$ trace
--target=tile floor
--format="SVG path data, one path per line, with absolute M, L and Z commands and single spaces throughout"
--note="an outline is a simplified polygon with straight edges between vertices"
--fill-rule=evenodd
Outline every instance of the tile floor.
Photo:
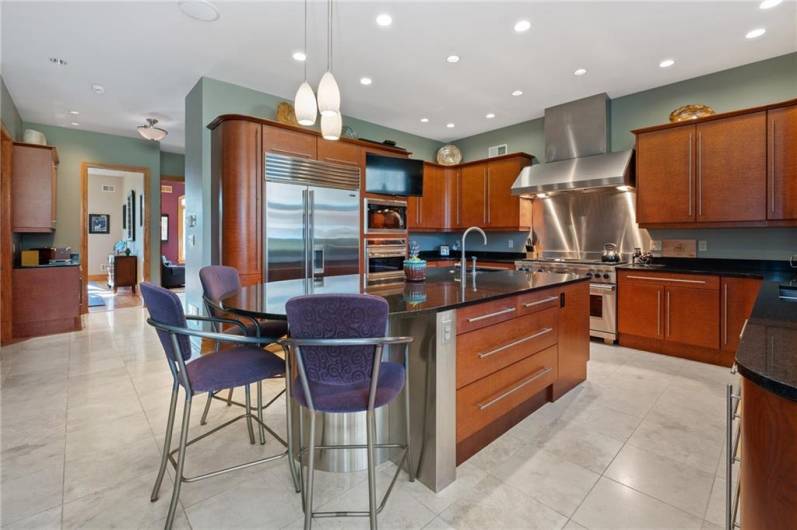
M 723 520 L 724 467 L 720 465 L 723 449 L 724 385 L 731 377 L 726 369 L 593 342 L 588 381 L 556 403 L 550 403 L 458 468 L 458 482 L 438 494 L 401 479 L 380 519 L 380 528 L 477 529 L 719 528 Z M 29 340 L 0 351 L 2 462 L 0 520 L 3 528 L 162 528 L 172 483 L 166 478 L 159 502 L 148 501 L 156 471 L 170 393 L 170 376 L 159 344 L 140 307 L 87 315 L 87 327 L 80 332 Z M 201 482 L 184 485 L 175 528 L 302 528 L 300 497 L 292 492 L 284 460 Z M 196 446 L 189 454 L 188 473 L 275 451 L 275 444 L 250 446 L 242 423 Z M 316 491 L 317 507 L 367 508 L 366 474 L 320 474 Z M 359 518 L 316 521 L 315 528 L 366 528 L 368 522 Z M 214 402 L 209 423 L 216 424 L 238 411 Z M 202 400 L 193 408 L 192 431 L 202 432 L 199 422 Z M 266 418 L 274 426 L 284 421 L 283 404 Z M 383 489 L 391 476 L 390 464 L 383 465 L 378 476 Z

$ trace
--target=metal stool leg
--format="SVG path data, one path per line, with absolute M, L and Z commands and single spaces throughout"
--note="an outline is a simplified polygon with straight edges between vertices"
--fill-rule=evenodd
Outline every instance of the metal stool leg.
M 313 514 L 313 495 L 315 448 L 315 424 L 316 422 L 315 413 L 311 411 L 308 451 L 309 455 L 308 460 L 308 479 L 307 486 L 305 490 L 306 499 L 305 504 L 305 515 L 304 530 L 311 530 Z
M 375 415 L 373 409 L 366 412 L 367 426 L 367 457 L 368 475 L 369 497 L 369 517 L 371 530 L 377 530 L 377 505 L 376 486 L 374 446 L 375 440 Z
M 246 417 L 247 427 L 251 444 L 254 445 L 255 443 L 254 431 L 253 427 L 251 407 L 251 392 L 250 385 L 245 385 L 245 399 Z
M 200 425 L 206 425 L 207 421 L 207 417 L 209 412 L 210 406 L 213 399 L 214 393 L 209 391 L 207 399 L 200 422 Z
M 165 526 L 167 530 L 171 530 L 174 520 L 181 486 L 183 479 L 183 470 L 186 458 L 186 445 L 188 434 L 192 397 L 187 391 L 185 401 L 183 412 L 183 417 L 181 427 L 179 451 L 174 481 L 174 487 Z
M 266 442 L 265 433 L 265 429 L 263 425 L 263 417 L 262 394 L 263 391 L 262 386 L 262 381 L 257 381 L 257 409 L 258 427 L 260 442 L 263 446 Z
M 304 455 L 305 451 L 304 442 L 304 411 L 301 407 L 299 410 L 299 423 L 300 439 L 299 448 L 300 462 L 299 468 L 302 506 L 303 512 L 307 512 L 305 495 L 306 489 L 306 485 L 304 475 Z
M 170 450 L 177 401 L 179 388 L 178 383 L 175 381 L 173 385 L 167 422 L 162 456 L 159 470 L 151 496 L 151 502 L 157 501 L 162 480 L 164 476 Z
M 404 390 L 405 396 L 405 424 L 406 448 L 407 470 L 410 482 L 415 482 L 415 472 L 414 463 L 411 450 L 410 427 L 410 406 L 409 383 L 408 372 Z
M 296 470 L 295 461 L 295 457 L 293 447 L 293 423 L 291 402 L 290 397 L 290 393 L 287 389 L 289 385 L 287 378 L 286 379 L 286 396 L 285 400 L 286 404 L 287 444 L 288 462 L 292 479 L 294 484 L 294 488 L 297 493 L 301 492 L 301 484 Z M 301 453 L 301 443 L 300 445 L 300 455 Z
M 228 392 L 227 403 L 227 405 L 228 407 L 232 405 L 233 388 L 230 388 Z

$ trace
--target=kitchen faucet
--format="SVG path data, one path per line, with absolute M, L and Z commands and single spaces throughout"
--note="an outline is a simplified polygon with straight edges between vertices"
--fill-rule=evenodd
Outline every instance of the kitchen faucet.
M 480 232 L 483 237 L 484 245 L 488 244 L 487 243 L 487 238 L 485 233 L 480 227 L 476 226 L 472 226 L 467 229 L 463 234 L 461 240 L 461 258 L 460 269 L 461 281 L 465 282 L 464 281 L 466 274 L 466 247 L 465 245 L 466 239 L 469 233 L 474 230 Z M 475 267 L 475 260 L 473 269 L 474 277 L 476 272 Z

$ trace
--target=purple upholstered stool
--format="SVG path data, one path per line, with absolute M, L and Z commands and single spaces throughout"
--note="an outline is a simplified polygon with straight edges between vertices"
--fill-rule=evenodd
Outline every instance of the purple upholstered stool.
M 240 278 L 237 269 L 227 266 L 205 266 L 199 272 L 199 276 L 203 289 L 203 299 L 207 314 L 211 317 L 233 319 L 238 321 L 243 325 L 224 330 L 229 333 L 260 337 L 270 337 L 274 343 L 287 333 L 287 322 L 272 320 L 260 320 L 244 315 L 232 314 L 221 307 L 220 301 L 231 294 L 238 292 L 241 288 Z M 209 392 L 200 423 L 205 426 L 211 402 L 214 398 L 221 400 L 217 392 Z M 257 388 L 257 407 L 264 410 L 283 394 L 279 394 L 263 407 L 262 402 L 262 384 L 258 383 Z M 233 388 L 229 388 L 226 400 L 228 406 L 234 404 L 244 406 L 232 400 Z M 265 430 L 259 427 L 260 443 L 265 443 Z M 214 322 L 212 326 L 214 331 L 221 332 L 221 326 Z
M 243 326 L 237 321 L 209 317 L 185 316 L 179 298 L 168 290 L 144 281 L 141 285 L 141 293 L 150 316 L 147 322 L 156 328 L 173 378 L 173 385 L 162 457 L 151 500 L 156 502 L 168 460 L 176 468 L 176 477 L 166 524 L 167 530 L 172 525 L 182 482 L 190 482 L 277 459 L 293 453 L 288 444 L 262 422 L 261 418 L 254 415 L 251 400 L 250 385 L 269 378 L 285 377 L 285 362 L 280 358 L 262 349 L 262 345 L 274 341 L 271 337 L 248 337 L 243 334 L 236 335 L 201 331 L 187 327 L 187 319 Z M 269 431 L 287 450 L 279 454 L 193 477 L 184 477 L 183 472 L 186 450 L 188 446 L 245 417 L 250 439 L 254 444 L 253 419 L 262 428 Z M 187 440 L 192 397 L 198 393 L 213 393 L 223 389 L 239 386 L 245 387 L 245 413 L 191 440 Z M 191 350 L 189 338 L 192 336 L 236 344 L 236 346 L 190 360 Z M 170 452 L 172 434 L 179 390 L 182 385 L 185 393 L 185 400 L 178 448 Z
M 291 395 L 301 406 L 310 410 L 309 445 L 304 449 L 304 430 L 300 420 L 300 479 L 302 486 L 306 530 L 310 529 L 313 517 L 348 516 L 369 516 L 372 530 L 377 528 L 377 515 L 384 507 L 402 466 L 406 461 L 410 480 L 414 481 L 409 428 L 408 352 L 412 337 L 386 337 L 388 305 L 384 298 L 368 295 L 342 294 L 300 296 L 289 300 L 286 305 L 291 338 L 282 341 L 296 365 L 299 375 L 294 381 L 288 373 Z M 369 512 L 313 512 L 314 455 L 317 449 L 358 449 L 367 448 L 369 492 Z M 315 444 L 315 412 L 338 413 L 367 412 L 367 445 L 327 446 Z M 375 409 L 391 403 L 403 390 L 405 397 L 405 444 L 389 443 L 375 444 Z M 395 474 L 381 502 L 377 505 L 374 448 L 401 448 L 403 452 Z M 382 361 L 384 346 L 403 345 L 404 363 Z M 306 484 L 304 478 L 305 453 L 307 457 L 308 477 Z

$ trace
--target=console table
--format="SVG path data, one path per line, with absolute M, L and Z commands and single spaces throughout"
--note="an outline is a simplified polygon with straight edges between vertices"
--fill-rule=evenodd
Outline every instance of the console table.
M 108 265 L 107 270 L 108 274 L 107 283 L 108 287 L 113 289 L 116 294 L 118 287 L 131 287 L 133 294 L 136 292 L 137 277 L 137 265 L 138 261 L 136 255 L 116 255 L 112 254 L 108 256 Z

